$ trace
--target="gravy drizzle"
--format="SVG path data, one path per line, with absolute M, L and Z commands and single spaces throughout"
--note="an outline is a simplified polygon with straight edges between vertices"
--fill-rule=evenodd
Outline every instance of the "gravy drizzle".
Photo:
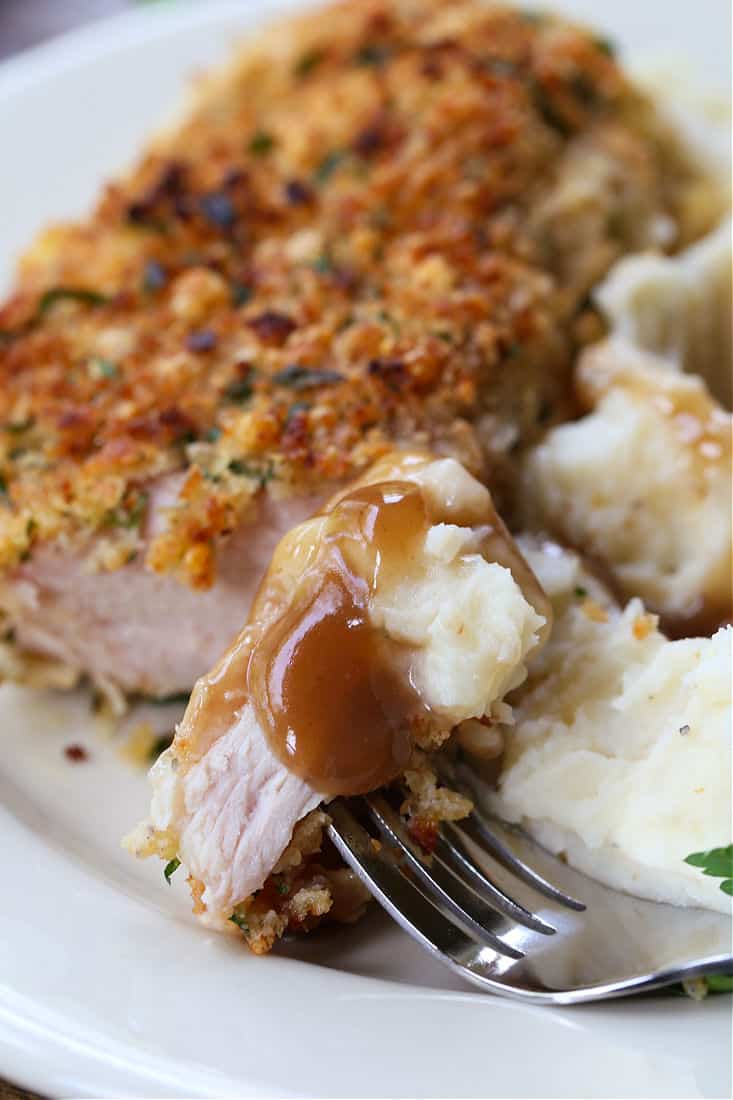
M 400 477 L 400 467 L 384 465 L 384 480 L 362 482 L 282 541 L 260 587 L 245 628 L 215 668 L 197 683 L 177 743 L 185 750 L 186 729 L 203 726 L 212 741 L 231 724 L 234 716 L 249 699 L 274 754 L 291 770 L 318 791 L 329 795 L 366 793 L 395 779 L 407 766 L 415 727 L 432 721 L 430 711 L 410 681 L 411 648 L 389 639 L 370 621 L 369 608 L 374 595 L 422 570 L 424 537 L 432 523 L 449 522 L 475 527 L 483 556 L 510 569 L 526 598 L 550 624 L 551 610 L 547 599 L 487 497 L 464 511 L 452 505 L 440 506 L 422 486 Z
M 418 485 L 397 481 L 364 486 L 344 497 L 329 516 L 323 540 L 323 551 L 313 570 L 302 579 L 299 595 L 272 628 L 264 633 L 253 652 L 248 671 L 248 688 L 273 750 L 288 768 L 328 795 L 364 793 L 393 780 L 406 767 L 411 749 L 410 725 L 427 711 L 417 692 L 409 685 L 403 649 L 377 632 L 369 619 L 369 601 L 379 586 L 409 572 L 410 559 L 418 554 L 430 520 Z

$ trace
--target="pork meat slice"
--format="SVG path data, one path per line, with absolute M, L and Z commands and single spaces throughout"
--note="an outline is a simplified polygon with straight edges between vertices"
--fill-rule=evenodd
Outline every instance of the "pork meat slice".
M 154 789 L 152 820 L 160 832 L 177 831 L 176 850 L 183 854 L 189 874 L 206 885 L 202 900 L 210 917 L 230 913 L 238 902 L 248 897 L 262 886 L 290 841 L 296 823 L 317 807 L 325 797 L 284 767 L 270 749 L 251 702 L 237 707 L 234 699 L 231 725 L 219 737 L 206 730 L 198 730 L 195 760 L 180 783 L 175 753 L 166 752 L 153 767 L 152 778 Z M 195 706 L 182 727 L 183 735 L 196 723 Z
M 0 584 L 0 602 L 13 624 L 15 642 L 21 650 L 54 658 L 89 675 L 98 686 L 114 685 L 123 691 L 159 697 L 186 692 L 209 669 L 240 630 L 262 576 L 281 537 L 317 509 L 324 497 L 312 494 L 294 495 L 281 501 L 262 493 L 248 519 L 220 544 L 216 585 L 202 591 L 182 584 L 170 573 L 156 573 L 144 567 L 145 545 L 163 524 L 165 511 L 177 496 L 182 478 L 176 474 L 161 480 L 151 488 L 143 545 L 133 561 L 111 572 L 92 568 L 94 545 L 76 553 L 52 544 L 43 545 Z

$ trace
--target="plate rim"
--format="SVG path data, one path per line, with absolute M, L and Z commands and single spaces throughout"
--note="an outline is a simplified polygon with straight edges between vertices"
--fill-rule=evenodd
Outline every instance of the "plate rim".
M 43 1018 L 43 1012 L 0 989 L 0 1063 L 11 1080 L 47 1095 L 126 1095 L 271 1096 L 298 1095 L 259 1081 L 227 1077 L 201 1069 L 196 1078 L 190 1063 L 143 1051 L 133 1042 L 111 1038 L 101 1047 L 98 1041 L 101 1031 L 85 1033 L 71 1018 L 65 1030 L 58 1030 L 59 1013 Z M 247 16 L 237 0 L 212 0 L 203 5 L 196 0 L 179 0 L 176 5 L 151 5 L 106 16 L 90 25 L 66 32 L 0 62 L 0 99 L 12 98 L 41 81 L 71 72 L 79 66 L 99 61 L 100 53 L 129 50 L 134 45 L 163 37 L 171 27 L 191 29 L 236 16 L 242 19 L 244 32 Z M 31 850 L 40 864 L 53 860 L 58 871 L 109 895 L 113 904 L 121 904 L 118 890 L 94 877 L 92 871 L 60 856 L 0 802 L 0 835 L 11 837 L 16 832 L 24 847 L 17 857 L 18 866 Z M 143 912 L 148 922 L 164 935 L 168 916 L 147 909 L 142 901 L 125 896 L 124 905 Z M 392 984 L 381 979 L 341 974 L 376 994 Z M 271 0 L 261 7 L 275 13 L 300 6 L 298 0 Z M 482 996 L 467 989 L 466 993 L 438 994 L 447 998 L 472 999 Z M 184 1094 L 176 1085 L 185 1070 L 187 1087 Z M 505 1003 L 495 1000 L 497 1010 L 503 1010 Z M 719 1015 L 724 1005 L 713 1010 Z

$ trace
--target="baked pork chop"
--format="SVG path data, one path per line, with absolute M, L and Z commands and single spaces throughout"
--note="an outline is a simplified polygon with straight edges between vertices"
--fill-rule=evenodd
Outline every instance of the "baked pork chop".
M 286 927 L 306 927 L 333 910 L 340 919 L 357 914 L 345 902 L 364 903 L 347 870 L 323 864 L 321 833 L 327 816 L 318 807 L 336 795 L 357 795 L 394 782 L 401 784 L 411 830 L 426 848 L 440 820 L 464 816 L 471 808 L 466 799 L 437 785 L 430 758 L 453 737 L 476 753 L 494 742 L 493 723 L 511 713 L 502 698 L 525 680 L 527 659 L 546 640 L 551 620 L 550 604 L 494 510 L 489 492 L 454 460 L 402 453 L 383 459 L 320 513 L 286 535 L 277 549 L 244 629 L 215 667 L 198 681 L 173 743 L 152 768 L 153 796 L 151 816 L 128 841 L 140 855 L 156 854 L 185 865 L 197 909 L 214 925 L 238 924 L 255 951 L 265 951 Z
M 129 176 L 108 185 L 90 220 L 44 232 L 22 261 L 16 286 L 0 313 L 0 602 L 9 636 L 20 652 L 58 658 L 102 684 L 158 696 L 188 690 L 229 642 L 246 615 L 257 580 L 280 536 L 396 442 L 425 446 L 460 460 L 505 502 L 510 500 L 514 456 L 543 429 L 571 414 L 569 375 L 576 351 L 601 331 L 587 295 L 619 255 L 644 248 L 676 248 L 707 230 L 717 209 L 714 198 L 660 128 L 651 107 L 624 78 L 606 41 L 556 20 L 469 0 L 353 0 L 271 29 L 224 71 L 203 81 L 187 119 L 158 139 Z

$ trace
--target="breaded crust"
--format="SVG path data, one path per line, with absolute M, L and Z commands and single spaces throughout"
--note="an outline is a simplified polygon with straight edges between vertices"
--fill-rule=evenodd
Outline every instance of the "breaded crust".
M 116 569 L 141 552 L 149 569 L 177 574 L 197 588 L 215 580 L 216 542 L 245 519 L 255 493 L 287 494 L 347 479 L 397 440 L 432 443 L 498 486 L 507 478 L 506 455 L 569 412 L 567 378 L 577 347 L 600 331 L 586 293 L 620 254 L 653 243 L 660 214 L 683 240 L 686 169 L 670 163 L 654 133 L 651 109 L 626 82 L 607 42 L 551 19 L 468 0 L 351 0 L 268 33 L 224 72 L 204 80 L 192 111 L 177 129 L 158 139 L 128 177 L 108 185 L 88 222 L 49 228 L 24 258 L 14 292 L 0 311 L 0 568 L 11 568 L 41 542 L 72 543 L 98 532 L 111 539 L 100 568 Z M 145 547 L 133 537 L 145 516 L 150 480 L 173 471 L 186 472 L 179 507 Z

